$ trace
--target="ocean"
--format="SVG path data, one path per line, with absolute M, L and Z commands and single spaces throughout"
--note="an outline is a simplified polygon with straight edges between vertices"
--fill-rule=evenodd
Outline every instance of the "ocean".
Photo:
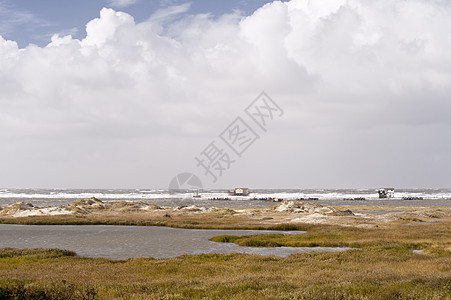
M 0 192 L 0 207 L 20 202 L 31 203 L 35 206 L 41 207 L 66 205 L 76 200 L 85 198 L 94 197 L 106 202 L 111 201 L 140 201 L 165 207 L 172 207 L 182 205 L 194 205 L 208 207 L 262 207 L 274 205 L 272 201 L 264 201 L 263 199 L 273 198 L 287 200 L 295 200 L 299 199 L 315 201 L 323 205 L 384 205 L 407 206 L 451 206 L 451 189 L 403 189 L 395 190 L 395 197 L 387 199 L 378 199 L 377 188 L 351 189 L 252 189 L 249 196 L 230 196 L 227 190 L 207 190 L 199 191 L 201 198 L 193 198 L 193 191 L 174 193 L 161 189 L 16 189 L 2 188 Z M 404 199 L 410 197 L 410 200 Z

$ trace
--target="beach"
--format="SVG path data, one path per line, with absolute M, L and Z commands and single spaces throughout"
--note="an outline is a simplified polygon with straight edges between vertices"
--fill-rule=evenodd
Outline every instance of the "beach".
M 163 207 L 145 202 L 117 201 L 103 201 L 94 197 L 74 201 L 66 205 L 43 207 L 35 206 L 31 203 L 20 202 L 0 208 L 0 221 L 4 223 L 12 223 L 35 224 L 40 222 L 54 224 L 79 224 L 96 222 L 108 225 L 117 222 L 128 222 L 132 224 L 182 226 L 191 220 L 195 220 L 200 224 L 239 226 L 267 226 L 288 223 L 324 224 L 331 225 L 363 227 L 382 226 L 391 222 L 410 219 L 419 222 L 436 222 L 442 220 L 448 221 L 451 215 L 451 206 L 412 206 L 409 200 L 401 201 L 411 205 L 398 205 L 400 200 L 391 203 L 394 205 L 360 205 L 356 200 L 345 206 L 327 206 L 319 204 L 318 201 L 285 201 L 278 203 L 265 201 L 266 207 L 208 207 L 198 206 L 189 201 L 181 201 L 177 207 Z

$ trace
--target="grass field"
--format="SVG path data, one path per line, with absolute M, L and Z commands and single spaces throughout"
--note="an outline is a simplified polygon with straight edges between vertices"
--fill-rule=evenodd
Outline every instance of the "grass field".
M 53 250 L 22 251 L 1 249 L 0 270 L 1 268 L 0 295 L 2 299 L 13 296 L 17 299 L 35 299 L 40 295 L 41 299 L 120 299 L 279 299 L 449 299 L 451 294 L 450 255 L 443 251 L 434 251 L 423 254 L 414 254 L 407 246 L 393 244 L 337 253 L 300 253 L 286 258 L 254 256 L 239 254 L 217 254 L 194 256 L 184 256 L 173 259 L 158 260 L 142 258 L 123 261 L 111 261 L 103 259 L 90 259 L 74 257 L 69 253 Z

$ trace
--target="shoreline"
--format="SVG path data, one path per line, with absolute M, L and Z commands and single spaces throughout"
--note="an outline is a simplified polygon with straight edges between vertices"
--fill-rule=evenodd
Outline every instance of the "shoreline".
M 211 206 L 204 204 L 215 203 L 213 204 L 224 203 L 237 203 L 241 207 L 246 207 L 250 204 L 263 204 L 265 206 L 286 201 L 302 201 L 315 202 L 324 205 L 353 205 L 355 202 L 363 205 L 370 203 L 374 203 L 378 205 L 412 206 L 412 204 L 422 206 L 451 206 L 451 197 L 424 197 L 421 199 L 407 199 L 404 197 L 382 198 L 372 197 L 354 198 L 338 197 L 320 197 L 302 198 L 290 197 L 276 198 L 269 200 L 254 199 L 253 197 L 248 197 L 234 196 L 224 199 L 212 197 L 195 198 L 191 197 L 185 198 L 169 198 L 165 197 L 157 198 L 144 198 L 130 197 L 124 198 L 104 197 L 92 196 L 105 202 L 144 202 L 164 206 L 173 203 L 178 203 L 186 201 L 189 203 L 193 203 L 205 206 Z M 57 198 L 37 197 L 14 197 L 0 198 L 0 208 L 20 202 L 35 203 L 52 203 L 46 206 L 67 205 L 80 199 L 86 199 L 81 197 L 65 198 Z M 282 198 L 283 201 L 274 201 Z M 258 205 L 255 207 L 261 207 Z

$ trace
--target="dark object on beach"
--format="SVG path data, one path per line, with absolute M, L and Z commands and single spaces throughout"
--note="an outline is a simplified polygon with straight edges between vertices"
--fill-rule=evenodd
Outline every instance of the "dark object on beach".
M 307 198 L 301 197 L 302 198 L 298 198 L 297 201 L 316 201 L 320 199 L 316 197 L 311 197 Z
M 330 215 L 335 216 L 354 216 L 355 214 L 350 210 L 346 210 L 342 211 L 337 211 L 330 214 Z
M 423 200 L 423 197 L 407 196 L 406 196 L 401 199 L 405 200 Z
M 355 197 L 357 198 L 352 199 L 357 201 L 360 200 L 366 200 L 366 198 L 362 197 Z
M 254 197 L 253 200 L 267 201 L 278 202 L 282 202 L 285 200 L 282 198 L 278 198 L 268 197 L 264 197 L 258 198 Z
M 248 196 L 250 193 L 248 188 L 235 188 L 234 190 L 229 192 L 229 194 L 233 195 L 234 196 Z

